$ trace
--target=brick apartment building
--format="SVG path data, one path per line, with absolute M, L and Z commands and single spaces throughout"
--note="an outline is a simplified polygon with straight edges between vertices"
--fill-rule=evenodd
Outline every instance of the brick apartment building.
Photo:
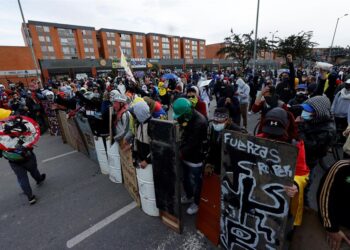
M 28 27 L 35 53 L 37 59 L 92 59 L 99 58 L 99 53 L 97 43 L 95 28 L 91 27 L 53 23 L 33 21 L 28 21 L 27 26 Z M 22 28 L 22 34 L 24 34 L 23 26 Z M 26 41 L 25 36 L 24 39 Z
M 147 56 L 148 58 L 159 59 L 180 59 L 181 57 L 181 48 L 180 37 L 178 36 L 171 36 L 163 34 L 153 33 L 149 33 L 146 35 L 147 43 Z
M 146 58 L 147 54 L 146 37 L 144 33 L 135 32 L 129 31 L 124 31 L 112 29 L 100 29 L 97 33 L 97 39 L 99 44 L 100 49 L 99 49 L 101 57 L 107 59 L 113 59 L 120 58 L 121 54 L 119 47 L 122 49 L 124 55 L 128 58 Z
M 182 37 L 181 40 L 181 53 L 182 51 L 181 57 L 185 59 L 204 59 L 206 58 L 205 45 L 205 40 L 199 39 L 190 38 L 186 37 Z

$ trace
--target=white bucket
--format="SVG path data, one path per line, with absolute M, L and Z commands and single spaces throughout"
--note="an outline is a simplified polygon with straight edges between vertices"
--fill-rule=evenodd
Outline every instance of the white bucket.
M 95 144 L 97 156 L 99 164 L 102 174 L 109 174 L 109 170 L 108 163 L 107 155 L 103 141 L 102 137 L 97 137 L 97 141 L 95 136 Z
M 117 142 L 114 142 L 113 145 L 109 146 L 110 144 L 111 143 L 107 142 L 107 151 L 108 159 L 109 173 L 109 177 L 112 182 L 117 183 L 122 183 L 121 163 L 120 158 L 119 150 L 119 146 Z
M 159 216 L 159 210 L 156 205 L 156 201 L 154 185 L 153 176 L 153 169 L 151 164 L 149 164 L 145 169 L 139 168 L 136 169 L 138 182 L 140 198 L 141 200 L 142 210 L 147 214 L 151 216 Z

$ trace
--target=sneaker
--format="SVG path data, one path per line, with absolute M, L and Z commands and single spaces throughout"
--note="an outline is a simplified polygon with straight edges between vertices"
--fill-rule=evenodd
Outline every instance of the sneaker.
M 31 205 L 35 204 L 37 200 L 36 199 L 35 195 L 32 196 L 32 197 L 28 199 L 30 205 Z
M 192 203 L 189 207 L 186 212 L 188 213 L 186 214 L 192 215 L 196 214 L 198 211 L 198 205 L 194 203 Z
M 194 199 L 193 197 L 189 198 L 188 199 L 186 195 L 185 195 L 181 197 L 181 204 L 188 204 L 193 203 Z
M 41 176 L 41 180 L 37 182 L 38 187 L 39 186 L 43 183 L 46 178 L 46 174 L 42 174 Z

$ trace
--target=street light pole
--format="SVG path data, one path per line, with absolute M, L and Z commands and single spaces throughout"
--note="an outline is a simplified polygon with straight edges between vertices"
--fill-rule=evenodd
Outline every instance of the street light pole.
M 338 25 L 340 19 L 346 16 L 348 16 L 348 14 L 344 14 L 343 16 L 337 18 L 337 20 L 333 36 L 329 52 L 329 57 L 331 60 L 331 55 L 333 46 L 336 33 Z
M 21 13 L 23 24 L 24 31 L 27 42 L 27 43 L 30 48 L 36 71 L 36 75 L 40 83 L 40 86 L 42 86 L 41 84 L 38 63 L 36 59 L 33 47 L 30 38 L 27 25 L 25 19 L 22 8 L 20 0 L 18 0 L 19 8 Z
M 254 49 L 254 53 L 253 70 L 253 75 L 255 75 L 256 66 L 257 54 L 257 40 L 258 28 L 259 14 L 260 4 L 260 0 L 258 0 L 257 11 L 256 23 L 255 32 L 255 36 Z

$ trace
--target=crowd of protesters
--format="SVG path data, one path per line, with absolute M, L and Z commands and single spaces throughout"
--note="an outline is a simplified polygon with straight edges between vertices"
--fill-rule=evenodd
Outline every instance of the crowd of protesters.
M 177 120 L 183 131 L 180 148 L 180 158 L 183 169 L 183 184 L 185 193 L 180 202 L 190 204 L 187 210 L 187 214 L 195 214 L 198 210 L 203 172 L 213 172 L 220 175 L 221 163 L 221 134 L 224 129 L 248 133 L 248 116 L 258 112 L 260 116 L 254 132 L 257 137 L 267 138 L 292 144 L 299 148 L 299 152 L 293 185 L 284 187 L 286 192 L 298 206 L 309 206 L 309 186 L 313 182 L 314 170 L 319 165 L 326 173 L 320 184 L 318 195 L 318 201 L 320 217 L 333 248 L 338 249 L 343 239 L 350 245 L 350 238 L 345 232 L 350 230 L 350 209 L 348 199 L 350 188 L 350 162 L 345 150 L 342 159 L 328 167 L 324 159 L 333 147 L 340 143 L 344 144 L 350 131 L 350 67 L 334 67 L 330 69 L 319 67 L 310 68 L 294 67 L 292 55 L 286 55 L 286 69 L 277 71 L 259 69 L 255 75 L 250 68 L 229 70 L 173 72 L 169 70 L 158 72 L 147 72 L 143 78 L 136 78 L 136 83 L 124 75 L 100 78 L 90 78 L 82 80 L 70 79 L 46 82 L 41 89 L 37 82 L 32 82 L 28 88 L 21 84 L 8 83 L 0 86 L 0 108 L 9 109 L 15 114 L 28 116 L 38 121 L 42 130 L 47 130 L 50 126 L 45 116 L 45 109 L 41 102 L 50 101 L 52 110 L 64 110 L 71 116 L 78 112 L 88 118 L 94 136 L 104 137 L 109 135 L 110 107 L 113 107 L 113 137 L 124 148 L 132 148 L 136 167 L 146 168 L 151 162 L 147 125 L 151 118 Z M 294 209 L 295 226 L 302 224 L 300 209 Z M 215 107 L 212 113 L 210 107 Z

